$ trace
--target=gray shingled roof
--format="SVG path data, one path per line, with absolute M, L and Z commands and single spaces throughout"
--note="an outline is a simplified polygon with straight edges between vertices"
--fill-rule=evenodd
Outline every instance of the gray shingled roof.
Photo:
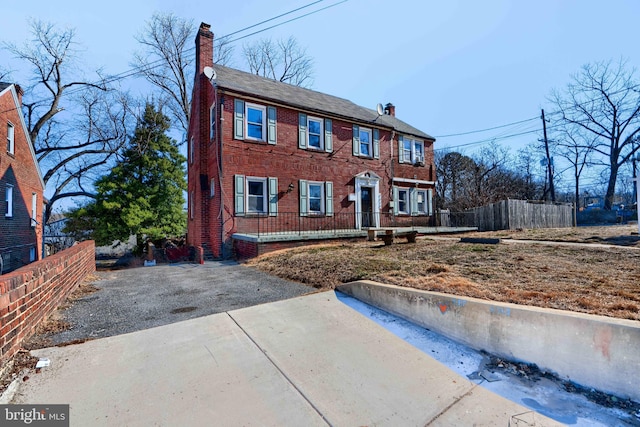
M 339 116 L 362 123 L 368 123 L 394 129 L 398 132 L 426 139 L 435 140 L 431 136 L 400 120 L 390 115 L 383 115 L 379 117 L 376 111 L 357 105 L 350 101 L 345 99 L 261 77 L 253 74 L 222 66 L 216 64 L 215 69 L 217 76 L 215 82 L 218 87 L 242 93 L 308 110 L 335 116 Z

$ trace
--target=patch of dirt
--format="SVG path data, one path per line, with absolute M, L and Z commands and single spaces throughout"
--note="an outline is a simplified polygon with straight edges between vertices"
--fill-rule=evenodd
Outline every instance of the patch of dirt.
M 0 395 L 4 392 L 13 381 L 21 376 L 23 381 L 27 381 L 29 379 L 28 372 L 34 371 L 38 359 L 36 356 L 31 356 L 28 350 L 19 350 L 12 358 L 10 361 L 5 364 L 0 372 Z
M 469 244 L 420 237 L 415 244 L 401 243 L 385 246 L 379 242 L 343 243 L 318 247 L 297 248 L 268 254 L 248 261 L 249 265 L 279 277 L 308 284 L 317 288 L 330 289 L 347 282 L 362 279 L 367 279 L 390 284 L 497 301 L 559 309 L 640 321 L 640 250 L 624 248 L 611 244 L 609 248 L 581 246 L 554 246 L 532 243 L 490 245 L 486 244 Z M 609 227 L 584 227 L 560 229 L 509 231 L 490 233 L 471 233 L 456 236 L 473 236 L 511 238 L 521 240 L 548 240 L 586 243 L 597 238 L 597 243 L 617 242 L 616 235 L 626 242 L 636 226 L 613 226 Z

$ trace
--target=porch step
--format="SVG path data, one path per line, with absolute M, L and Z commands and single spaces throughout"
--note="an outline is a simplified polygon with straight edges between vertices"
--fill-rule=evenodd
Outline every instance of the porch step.
M 203 256 L 204 260 L 209 261 L 213 261 L 216 259 L 211 249 L 209 244 L 205 243 L 202 244 L 203 252 Z

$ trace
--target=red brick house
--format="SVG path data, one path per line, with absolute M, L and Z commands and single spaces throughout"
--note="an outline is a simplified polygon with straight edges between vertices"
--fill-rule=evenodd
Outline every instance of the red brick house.
M 395 117 L 395 106 L 389 104 L 380 112 L 359 106 L 345 99 L 260 77 L 253 74 L 213 64 L 213 35 L 208 24 L 202 23 L 196 38 L 196 68 L 188 136 L 188 240 L 191 245 L 203 247 L 210 256 L 222 257 L 234 254 L 239 257 L 254 256 L 264 251 L 326 239 L 365 236 L 368 228 L 408 226 L 428 226 L 433 224 L 433 194 L 435 179 L 433 148 L 434 138 Z
M 22 112 L 22 90 L 16 84 L 0 83 L 0 139 L 5 142 L 0 151 L 0 213 L 0 275 L 42 258 L 42 225 L 44 184 Z

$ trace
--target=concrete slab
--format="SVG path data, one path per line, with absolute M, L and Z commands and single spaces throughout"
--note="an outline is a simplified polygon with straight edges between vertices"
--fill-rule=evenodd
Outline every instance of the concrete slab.
M 362 425 L 509 425 L 513 416 L 531 411 L 477 386 L 340 302 L 332 291 L 243 309 L 124 335 L 97 340 L 74 346 L 38 350 L 37 355 L 51 359 L 51 366 L 21 385 L 12 403 L 70 403 L 72 425 Z M 536 413 L 535 426 L 554 426 L 559 424 Z
M 33 353 L 51 359 L 51 366 L 22 384 L 12 403 L 59 403 L 70 404 L 71 425 L 82 426 L 160 425 L 165 426 L 257 425 L 274 426 L 327 425 L 323 420 L 226 314 L 222 313 L 129 334 L 106 338 L 68 347 L 42 349 Z

